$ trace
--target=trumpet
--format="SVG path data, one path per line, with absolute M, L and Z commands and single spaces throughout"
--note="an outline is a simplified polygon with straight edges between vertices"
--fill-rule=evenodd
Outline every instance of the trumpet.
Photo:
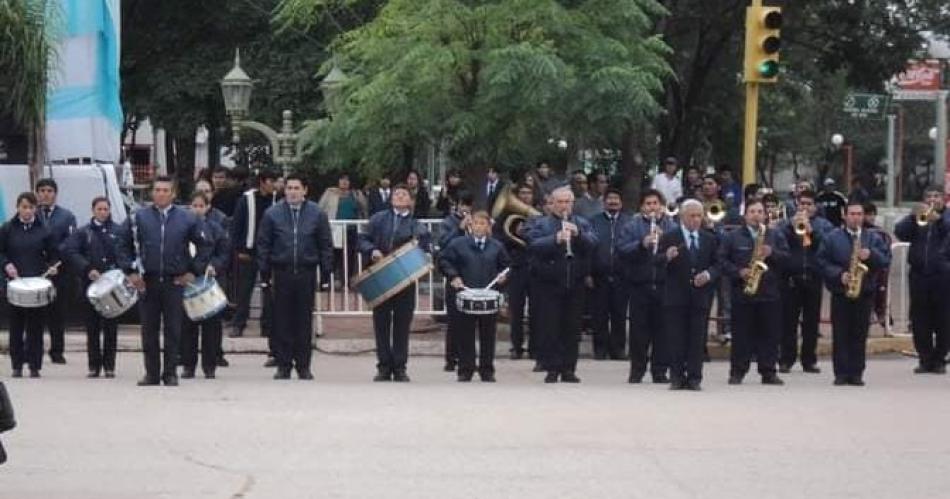
M 935 212 L 936 208 L 933 203 L 929 203 L 917 211 L 916 217 L 916 221 L 917 225 L 921 227 L 927 227 L 930 223 L 930 219 L 931 215 Z
M 673 217 L 677 216 L 679 211 L 679 207 L 675 202 L 671 202 L 666 206 L 665 211 L 666 216 Z
M 721 221 L 725 218 L 726 214 L 725 204 L 721 200 L 717 199 L 715 200 L 704 203 L 704 211 L 706 219 L 713 223 L 717 223 Z
M 812 243 L 811 236 L 812 228 L 807 216 L 801 211 L 800 213 L 796 215 L 793 227 L 796 235 L 802 238 L 802 247 L 810 247 Z

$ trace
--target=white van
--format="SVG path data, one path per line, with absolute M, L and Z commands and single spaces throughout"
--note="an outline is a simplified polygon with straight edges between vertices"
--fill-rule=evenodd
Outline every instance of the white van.
M 66 208 L 75 213 L 78 225 L 84 225 L 91 217 L 91 200 L 98 196 L 106 196 L 112 204 L 112 216 L 114 221 L 119 224 L 123 223 L 127 217 L 127 207 L 119 185 L 115 167 L 111 164 L 103 163 L 72 165 L 67 164 L 47 165 L 43 167 L 43 177 L 53 178 L 57 182 L 58 188 L 57 204 Z M 10 220 L 15 212 L 15 199 L 20 193 L 33 190 L 29 178 L 29 165 L 0 165 L 0 222 Z

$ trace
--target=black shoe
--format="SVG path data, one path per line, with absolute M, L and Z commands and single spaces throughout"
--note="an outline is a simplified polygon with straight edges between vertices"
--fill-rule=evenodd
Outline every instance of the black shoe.
M 178 386 L 179 384 L 178 380 L 178 376 L 173 374 L 169 374 L 162 377 L 162 381 L 165 386 Z
M 276 372 L 273 377 L 273 379 L 278 380 L 289 380 L 291 377 L 290 368 L 278 367 Z
M 191 379 L 195 378 L 195 369 L 193 368 L 189 368 L 185 367 L 187 368 L 183 368 L 181 376 L 182 379 Z
M 700 391 L 702 390 L 701 385 L 701 380 L 697 380 L 693 379 L 695 380 L 689 380 L 686 385 L 686 389 L 692 391 Z
M 265 361 L 264 366 L 266 368 L 270 368 L 277 367 L 277 363 L 276 358 L 272 356 L 268 356 L 267 360 Z
M 457 376 L 457 381 L 460 382 L 471 382 L 473 377 L 473 373 L 459 373 Z
M 407 374 L 406 369 L 400 369 L 398 370 L 394 370 L 393 375 L 393 382 L 410 382 L 410 378 Z
M 22 368 L 14 368 L 11 373 L 11 377 L 16 378 L 22 378 L 23 374 L 23 372 Z
M 803 372 L 807 373 L 816 374 L 821 373 L 821 369 L 816 365 L 806 365 L 808 366 L 803 366 Z
M 760 382 L 764 385 L 772 385 L 777 386 L 784 385 L 784 381 L 775 374 L 771 374 L 763 375 Z
M 377 374 L 374 376 L 373 381 L 376 382 L 382 382 L 391 381 L 392 377 L 391 372 L 387 369 L 382 368 L 378 368 Z
M 29 377 L 32 378 L 39 378 L 41 377 L 40 372 L 38 369 L 30 369 L 29 372 Z
M 643 374 L 635 373 L 630 373 L 628 376 L 628 383 L 633 384 L 641 384 L 644 376 Z
M 112 379 L 115 378 L 115 372 L 111 370 L 106 370 L 104 374 L 104 377 L 108 379 Z
M 545 384 L 546 383 L 557 383 L 558 379 L 558 373 L 553 371 L 549 372 L 548 372 L 544 379 Z
M 580 383 L 581 379 L 573 372 L 566 372 L 561 374 L 560 378 L 561 382 L 568 383 Z
M 926 367 L 923 365 L 918 365 L 918 366 L 914 368 L 913 373 L 916 374 L 925 374 L 930 373 L 930 369 Z
M 537 373 L 544 372 L 546 371 L 543 366 L 539 363 L 536 363 L 531 371 Z
M 482 382 L 491 383 L 497 382 L 496 381 L 496 379 L 493 373 L 485 373 L 479 375 Z
M 203 374 L 204 374 L 205 379 L 215 379 L 216 375 L 214 370 L 204 370 Z
M 652 382 L 655 384 L 665 384 L 670 382 L 670 378 L 664 373 L 660 373 L 662 374 L 653 375 L 652 378 Z
M 670 382 L 669 390 L 673 391 L 685 389 L 687 386 L 686 381 L 682 379 L 678 379 L 674 378 Z
M 160 378 L 156 377 L 145 376 L 137 382 L 137 386 L 156 386 L 160 385 Z
M 865 386 L 865 382 L 863 380 L 861 376 L 855 376 L 848 379 L 848 384 L 852 386 Z
M 836 376 L 833 382 L 834 387 L 835 386 L 843 386 L 848 384 L 848 380 L 846 377 L 842 376 Z
M 219 356 L 216 360 L 216 367 L 229 367 L 229 363 L 223 355 Z
M 608 355 L 611 360 L 615 360 L 622 361 L 629 360 L 629 357 L 623 352 L 612 352 Z
M 229 337 L 234 338 L 238 338 L 243 336 L 243 332 L 244 328 L 238 327 L 234 327 L 230 333 L 229 332 Z
M 457 367 L 457 363 L 454 361 L 449 360 L 448 362 L 447 360 L 443 368 L 444 372 L 455 372 L 455 371 Z
M 605 351 L 594 352 L 594 359 L 597 360 L 606 360 L 608 359 L 608 355 Z
M 790 373 L 791 371 L 791 365 L 787 364 L 780 364 L 778 369 L 779 373 Z
M 520 350 L 511 350 L 509 358 L 512 360 L 519 360 L 523 358 L 524 352 Z
M 945 365 L 941 364 L 941 365 L 934 366 L 931 370 L 931 373 L 936 374 L 946 374 L 947 370 Z
M 313 374 L 312 373 L 309 369 L 305 369 L 303 370 L 299 370 L 297 371 L 298 379 L 303 380 L 313 380 L 314 378 Z
M 51 352 L 50 356 L 51 362 L 54 364 L 67 364 L 66 360 L 62 354 L 52 354 Z
M 742 376 L 736 375 L 730 375 L 728 380 L 728 384 L 731 385 L 738 385 L 742 384 L 743 378 Z
M 100 375 L 100 371 L 96 370 L 90 370 L 87 375 L 87 378 L 98 378 Z

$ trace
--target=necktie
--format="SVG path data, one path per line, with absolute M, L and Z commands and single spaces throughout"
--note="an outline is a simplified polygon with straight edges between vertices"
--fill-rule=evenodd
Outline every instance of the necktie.
M 479 251 L 484 251 L 484 240 L 479 240 L 477 244 L 478 246 Z
M 690 251 L 694 252 L 698 249 L 698 245 L 696 235 L 695 233 L 690 233 Z
M 44 220 L 49 220 L 52 212 L 52 208 L 50 207 L 44 207 L 43 210 L 44 216 Z

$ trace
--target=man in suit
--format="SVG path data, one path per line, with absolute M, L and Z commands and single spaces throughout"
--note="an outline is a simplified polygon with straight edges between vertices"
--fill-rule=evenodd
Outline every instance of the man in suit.
M 784 270 L 781 285 L 783 324 L 780 346 L 779 369 L 780 373 L 788 373 L 798 357 L 805 373 L 820 373 L 817 363 L 817 346 L 822 295 L 821 275 L 816 258 L 818 249 L 826 233 L 832 229 L 831 224 L 822 217 L 818 216 L 814 193 L 808 189 L 797 194 L 795 214 L 781 221 L 777 228 L 789 244 L 789 258 Z M 798 332 L 801 321 L 801 347 L 799 356 Z M 797 228 L 801 224 L 805 229 L 805 235 L 798 235 Z
M 477 193 L 477 201 L 475 206 L 479 209 L 490 211 L 492 208 L 498 196 L 505 186 L 505 182 L 501 179 L 496 166 L 488 166 L 486 173 L 486 179 Z
M 641 195 L 640 214 L 631 218 L 622 229 L 619 237 L 617 251 L 625 265 L 624 274 L 629 292 L 630 326 L 630 370 L 628 383 L 641 383 L 649 365 L 653 383 L 669 383 L 667 372 L 669 367 L 668 341 L 664 333 L 662 302 L 666 267 L 655 264 L 654 257 L 658 252 L 660 237 L 678 228 L 672 217 L 666 216 L 666 204 L 658 190 L 649 189 Z
M 391 196 L 390 179 L 388 175 L 384 175 L 379 180 L 378 186 L 370 191 L 368 195 L 369 213 L 369 217 L 381 211 L 385 211 L 391 209 L 390 198 Z
M 662 303 L 664 315 L 664 331 L 670 355 L 670 390 L 701 390 L 703 360 L 710 306 L 720 272 L 718 262 L 718 242 L 715 235 L 702 229 L 704 213 L 703 205 L 696 200 L 687 199 L 680 208 L 680 227 L 666 232 L 661 236 L 653 262 L 665 270 L 665 283 L 662 293 Z
M 590 273 L 590 257 L 597 244 L 597 237 L 587 220 L 572 214 L 574 195 L 569 187 L 554 189 L 552 196 L 552 213 L 531 224 L 528 235 L 529 248 L 532 264 L 532 287 L 536 286 L 538 303 L 544 303 L 544 312 L 539 311 L 538 326 L 544 337 L 542 364 L 547 372 L 545 383 L 565 382 L 577 384 L 581 380 L 575 374 L 577 359 L 585 279 Z
M 750 367 L 751 359 L 754 351 L 762 384 L 781 385 L 785 383 L 776 375 L 776 367 L 781 326 L 781 297 L 779 287 L 782 267 L 788 256 L 788 245 L 779 231 L 770 229 L 766 226 L 764 204 L 758 200 L 747 202 L 745 209 L 745 225 L 728 233 L 719 249 L 719 259 L 723 273 L 731 282 L 732 294 L 732 322 L 733 332 L 729 384 L 740 384 Z M 754 294 L 747 293 L 745 289 L 753 271 L 750 264 L 754 259 L 763 261 L 767 267 Z
M 407 372 L 410 327 L 416 303 L 415 298 L 416 284 L 413 283 L 373 308 L 373 323 L 376 342 L 377 373 L 373 380 L 377 382 L 393 381 L 398 382 L 410 382 Z M 416 203 L 407 185 L 399 184 L 392 189 L 392 209 L 380 212 L 371 217 L 364 232 L 360 234 L 359 247 L 366 261 L 377 262 L 407 243 L 415 239 L 422 251 L 431 252 L 430 234 L 424 225 L 414 218 L 412 209 Z
M 891 256 L 890 248 L 884 245 L 883 239 L 862 227 L 865 210 L 860 202 L 848 202 L 845 212 L 845 226 L 830 231 L 819 250 L 818 261 L 823 273 L 826 286 L 832 294 L 831 311 L 833 342 L 833 367 L 835 376 L 834 385 L 864 386 L 863 373 L 865 369 L 866 343 L 875 282 L 870 276 L 877 270 L 890 264 Z M 845 295 L 852 277 L 851 263 L 854 256 L 867 268 L 857 297 L 851 298 Z
M 941 374 L 946 373 L 945 360 L 950 342 L 946 294 L 946 270 L 948 266 L 947 256 L 941 252 L 950 229 L 950 216 L 943 207 L 943 193 L 941 188 L 933 186 L 926 189 L 922 202 L 913 213 L 907 215 L 894 226 L 894 234 L 901 241 L 910 243 L 908 254 L 911 327 L 915 348 L 919 356 L 919 364 L 913 371 L 918 374 L 930 373 Z M 925 217 L 926 223 L 922 225 L 917 222 L 918 216 Z
M 56 298 L 48 308 L 46 316 L 46 326 L 50 335 L 50 346 L 49 355 L 53 364 L 65 364 L 64 349 L 64 341 L 66 308 L 74 295 L 73 291 L 78 287 L 75 274 L 67 266 L 62 266 L 58 274 L 52 278 L 56 291 Z M 59 248 L 68 237 L 76 230 L 77 224 L 74 214 L 67 209 L 57 205 L 58 185 L 51 177 L 38 180 L 35 190 L 39 206 L 37 215 L 53 236 L 54 244 Z
M 617 248 L 620 232 L 629 222 L 630 216 L 622 211 L 623 204 L 621 191 L 614 189 L 608 189 L 604 196 L 605 210 L 595 215 L 589 220 L 597 237 L 598 242 L 593 254 L 591 278 L 593 286 L 588 294 L 591 304 L 591 312 L 594 323 L 594 359 L 603 360 L 609 358 L 615 360 L 622 360 L 626 358 L 627 315 L 629 296 L 629 291 L 622 272 L 622 262 Z

